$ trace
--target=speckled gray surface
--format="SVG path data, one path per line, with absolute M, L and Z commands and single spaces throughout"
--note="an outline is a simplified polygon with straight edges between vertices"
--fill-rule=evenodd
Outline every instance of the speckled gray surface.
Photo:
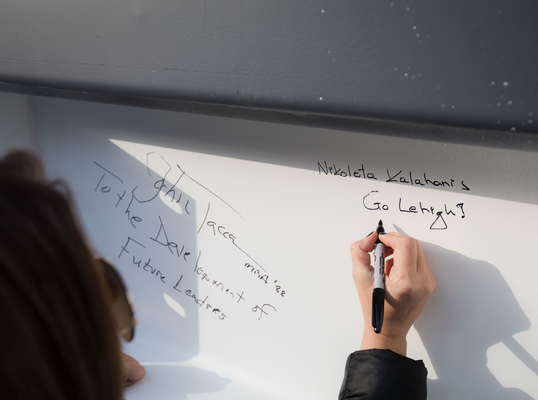
M 396 120 L 519 132 L 538 132 L 538 82 L 536 49 L 538 42 L 538 3 L 534 1 L 468 0 L 441 1 L 419 0 L 340 1 L 336 2 L 190 1 L 179 2 L 128 0 L 87 2 L 42 0 L 4 0 L 0 17 L 0 82 L 109 94 L 116 94 L 309 113 Z

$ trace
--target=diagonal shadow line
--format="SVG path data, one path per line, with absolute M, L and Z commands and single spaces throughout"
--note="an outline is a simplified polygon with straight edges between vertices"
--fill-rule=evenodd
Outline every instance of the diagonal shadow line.
M 507 348 L 524 364 L 535 374 L 538 375 L 538 361 L 518 342 L 511 336 L 503 341 Z

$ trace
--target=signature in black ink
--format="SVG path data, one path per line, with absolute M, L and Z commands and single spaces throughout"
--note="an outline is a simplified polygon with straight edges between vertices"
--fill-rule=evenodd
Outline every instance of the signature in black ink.
M 347 168 L 338 168 L 335 164 L 329 165 L 324 160 L 323 165 L 318 161 L 318 173 L 321 174 L 322 172 L 326 175 L 330 174 L 336 176 L 347 177 L 362 178 L 366 178 L 370 179 L 377 180 L 377 177 L 375 177 L 374 173 L 365 171 L 364 164 L 361 164 L 361 168 L 353 169 L 353 171 L 349 165 L 347 165 Z
M 245 267 L 257 278 L 262 282 L 265 284 L 269 284 L 269 275 L 261 273 L 259 269 L 248 263 L 245 263 Z M 281 297 L 285 297 L 286 291 L 282 289 L 282 285 L 277 285 L 277 280 L 275 280 L 274 283 L 275 285 L 275 289 L 276 293 L 280 294 Z
M 186 294 L 184 296 L 190 297 L 201 309 L 205 304 L 205 309 L 210 311 L 211 313 L 216 315 L 220 320 L 224 320 L 227 316 L 218 308 L 213 307 L 208 301 L 209 295 L 206 296 L 203 300 L 196 295 L 193 290 L 189 289 L 184 292 L 180 290 L 181 286 L 180 284 L 183 278 L 182 274 L 173 289 L 178 292 Z
M 241 248 L 235 241 L 236 237 L 227 230 L 225 226 L 219 224 L 213 221 L 207 221 L 210 209 L 211 203 L 209 203 L 207 211 L 203 221 L 197 232 L 198 234 L 204 226 L 208 226 L 212 227 L 212 229 L 214 236 L 220 235 L 224 238 L 230 240 L 230 242 L 260 268 L 265 271 L 265 269 L 252 257 Z
M 193 218 L 192 201 L 180 188 L 185 182 L 191 182 L 203 189 L 214 198 L 244 219 L 234 208 L 215 193 L 191 177 L 178 165 L 172 166 L 159 153 L 151 152 L 146 155 L 146 166 L 150 181 L 145 183 L 150 187 L 133 185 L 129 189 L 123 179 L 117 174 L 95 162 L 93 163 L 100 169 L 97 184 L 93 189 L 101 195 L 111 196 L 114 200 L 117 209 L 121 202 L 124 206 L 123 211 L 132 228 L 136 229 L 158 219 L 158 228 L 145 238 L 159 244 L 158 248 L 170 253 L 184 261 L 190 261 L 190 253 L 187 245 L 183 245 L 172 237 L 167 220 L 157 213 L 151 214 L 155 206 L 145 207 L 160 196 L 163 201 L 171 201 L 186 211 L 176 218 Z M 214 288 L 218 296 L 224 296 L 248 310 L 258 314 L 258 320 L 277 311 L 273 305 L 259 300 L 252 299 L 248 292 L 230 287 L 226 282 L 209 275 L 206 266 L 202 267 L 199 262 L 203 250 L 199 250 L 199 254 L 194 267 L 188 274 L 193 274 L 197 281 Z M 252 263 L 245 263 L 247 270 L 261 282 L 266 285 L 270 283 L 269 275 L 262 266 L 241 248 L 234 233 L 210 214 L 211 205 L 208 201 L 207 213 L 198 229 L 199 234 L 204 226 L 208 232 L 212 232 L 213 236 L 226 240 L 245 255 Z M 157 266 L 148 252 L 145 241 L 136 240 L 129 235 L 120 247 L 118 259 L 125 259 L 140 270 L 158 278 L 162 283 L 169 284 L 167 278 Z M 227 317 L 220 308 L 210 305 L 210 295 L 203 297 L 191 287 L 186 290 L 182 287 L 183 274 L 172 288 L 177 292 L 189 297 L 198 306 L 209 311 L 222 321 Z M 284 297 L 286 292 L 278 282 L 273 280 L 274 292 L 279 297 Z M 156 171 L 160 171 L 158 177 L 153 178 Z M 168 184 L 172 179 L 176 180 L 172 185 Z M 255 306 L 251 308 L 253 304 L 264 304 Z
M 162 220 L 160 216 L 158 216 L 160 223 L 159 229 L 155 238 L 150 237 L 150 239 L 163 246 L 167 248 L 173 254 L 175 253 L 179 257 L 183 256 L 183 259 L 188 262 L 187 257 L 192 253 L 188 252 L 184 252 L 185 246 L 183 245 L 180 251 L 178 244 L 169 240 Z M 161 237 L 161 232 L 162 234 L 163 237 Z
M 143 263 L 142 259 L 138 259 L 133 255 L 132 259 L 132 263 L 140 268 L 145 271 L 159 278 L 162 283 L 166 283 L 165 278 L 166 278 L 161 271 L 151 265 L 151 257 L 144 263 Z M 145 246 L 139 242 L 135 240 L 130 237 L 128 237 L 127 241 L 124 246 L 121 246 L 122 249 L 118 257 L 119 260 L 124 253 L 130 254 L 127 248 L 131 242 L 141 247 L 145 248 Z
M 194 183 L 200 187 L 204 189 L 209 193 L 218 199 L 227 206 L 238 215 L 242 218 L 241 214 L 222 198 L 205 186 L 193 178 L 183 170 L 180 166 L 176 164 L 177 169 L 181 172 L 180 176 L 171 188 L 166 192 L 165 197 L 170 194 L 172 194 L 172 201 L 176 200 L 175 199 L 175 187 L 183 177 L 187 178 Z M 150 164 L 154 165 L 149 161 L 151 156 L 151 160 L 155 159 L 155 155 L 159 157 L 167 164 L 168 168 L 167 172 L 164 174 L 163 179 L 159 180 L 155 183 L 155 188 L 159 191 L 166 187 L 165 180 L 168 174 L 172 169 L 171 165 L 159 154 L 154 152 L 151 152 L 146 154 L 146 164 L 149 176 L 151 176 L 151 169 Z M 181 197 L 180 195 L 176 202 L 180 202 L 179 201 Z
M 428 215 L 437 216 L 429 228 L 432 230 L 444 230 L 448 228 L 446 221 L 444 216 L 449 217 L 453 217 L 461 212 L 461 218 L 465 218 L 464 203 L 457 203 L 454 208 L 450 207 L 445 203 L 440 209 L 433 206 L 425 205 L 420 201 L 416 204 L 409 204 L 403 205 L 404 201 L 401 196 L 398 201 L 398 211 L 402 213 L 413 214 Z M 371 191 L 363 197 L 363 205 L 365 209 L 372 211 L 388 211 L 392 208 L 386 202 L 377 200 L 380 191 Z M 457 208 L 461 211 L 456 211 Z
M 256 305 L 256 306 L 252 308 L 252 312 L 259 312 L 259 316 L 258 320 L 260 320 L 263 316 L 264 315 L 269 315 L 269 314 L 266 310 L 266 308 L 270 308 L 274 310 L 275 312 L 277 311 L 276 308 L 269 304 L 263 304 L 262 306 Z
M 418 178 L 413 178 L 412 171 L 409 171 L 409 179 L 402 175 L 403 170 L 401 170 L 392 176 L 388 168 L 386 170 L 388 178 L 385 182 L 396 182 L 406 184 L 424 186 L 432 185 L 438 187 L 449 187 L 454 188 L 455 179 L 450 179 L 449 181 L 437 180 L 432 180 L 428 179 L 426 173 L 422 174 L 424 179 Z M 462 179 L 461 184 L 461 190 L 469 191 L 470 189 Z
M 194 268 L 194 272 L 200 277 L 201 282 L 206 282 L 210 283 L 215 287 L 233 299 L 237 296 L 238 297 L 237 302 L 238 304 L 241 300 L 245 300 L 244 295 L 244 291 L 240 292 L 235 292 L 229 288 L 225 288 L 224 283 L 216 280 L 211 280 L 209 276 L 203 269 L 199 264 L 202 252 L 200 251 Z
M 466 191 L 470 191 L 469 187 L 462 179 L 458 185 L 455 179 L 451 178 L 447 180 L 439 179 L 430 179 L 425 172 L 415 176 L 412 171 L 404 172 L 402 169 L 397 172 L 391 171 L 387 168 L 386 168 L 387 178 L 386 182 L 392 182 L 411 185 L 426 186 L 445 187 L 459 189 Z M 318 174 L 330 175 L 344 177 L 378 180 L 378 178 L 374 172 L 366 170 L 364 164 L 361 164 L 360 168 L 351 167 L 349 164 L 344 167 L 338 166 L 335 163 L 331 164 L 325 161 L 317 163 L 318 170 Z
M 110 177 L 115 178 L 110 181 L 117 183 L 118 181 L 122 184 L 124 183 L 122 179 L 118 176 L 94 161 L 95 166 L 96 165 L 104 171 L 105 171 L 99 180 L 96 186 L 94 191 L 98 191 L 98 190 L 102 193 L 109 193 L 112 189 L 112 183 L 108 183 L 109 179 L 105 179 L 105 177 Z M 125 189 L 121 195 L 117 191 L 118 200 L 115 206 L 116 207 L 118 206 L 119 202 L 123 200 L 123 197 L 126 193 Z

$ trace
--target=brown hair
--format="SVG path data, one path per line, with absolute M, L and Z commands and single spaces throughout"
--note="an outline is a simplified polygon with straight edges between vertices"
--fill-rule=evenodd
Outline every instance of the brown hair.
M 48 182 L 43 179 L 43 169 L 37 158 L 28 153 L 15 152 L 0 160 L 0 398 L 15 400 L 21 399 L 74 400 L 120 400 L 123 388 L 120 345 L 110 310 L 110 300 L 105 288 L 104 279 L 89 248 L 72 208 L 67 187 L 57 182 Z

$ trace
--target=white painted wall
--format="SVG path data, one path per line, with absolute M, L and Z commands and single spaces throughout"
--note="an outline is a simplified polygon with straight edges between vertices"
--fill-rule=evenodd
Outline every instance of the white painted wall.
M 148 376 L 126 392 L 126 399 L 335 399 L 342 377 L 345 358 L 359 347 L 363 321 L 351 277 L 348 244 L 371 232 L 381 217 L 389 230 L 398 230 L 420 239 L 438 286 L 409 336 L 409 357 L 424 359 L 429 371 L 429 399 L 538 399 L 537 377 L 538 369 L 538 313 L 535 288 L 537 280 L 535 223 L 538 219 L 538 189 L 534 183 L 538 172 L 537 153 L 483 148 L 356 133 L 336 131 L 44 98 L 32 99 L 38 144 L 50 174 L 64 177 L 73 187 L 85 226 L 96 250 L 116 263 L 133 295 L 139 324 L 135 340 L 124 349 L 147 366 Z M 0 114 L 3 127 L 18 127 L 24 138 L 9 143 L 33 144 L 27 98 L 5 94 Z M 325 161 L 341 174 L 363 171 L 378 180 L 325 175 Z M 265 270 L 267 285 L 245 267 L 245 262 Z M 451 186 L 442 189 L 427 181 L 447 181 Z M 166 186 L 156 195 L 163 178 Z

